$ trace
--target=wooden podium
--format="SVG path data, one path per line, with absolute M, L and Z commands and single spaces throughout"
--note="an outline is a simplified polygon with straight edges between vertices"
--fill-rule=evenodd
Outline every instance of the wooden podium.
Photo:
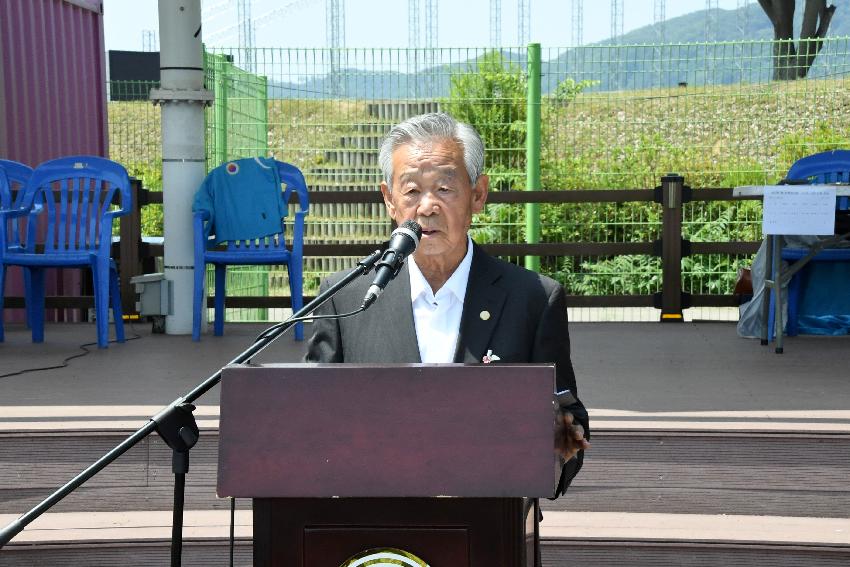
M 254 498 L 254 564 L 293 567 L 339 567 L 370 550 L 398 549 L 419 558 L 403 564 L 436 567 L 533 567 L 537 540 L 533 513 L 525 514 L 526 497 L 551 497 L 559 472 L 553 448 L 553 417 L 554 365 L 426 365 L 293 364 L 227 367 L 222 378 L 218 496 Z

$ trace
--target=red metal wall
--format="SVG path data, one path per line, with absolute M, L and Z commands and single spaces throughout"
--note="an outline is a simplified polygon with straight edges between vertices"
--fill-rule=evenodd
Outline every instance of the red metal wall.
M 0 157 L 25 163 L 33 167 L 48 159 L 75 154 L 108 156 L 105 54 L 101 0 L 0 0 Z M 78 270 L 63 270 L 61 274 L 48 275 L 48 295 L 77 295 L 80 289 L 81 275 Z M 10 272 L 6 287 L 6 296 L 23 296 L 23 286 L 19 271 L 15 269 Z M 78 319 L 78 313 L 57 313 L 58 319 Z M 7 312 L 7 320 L 21 321 L 24 314 Z
M 4 122 L 0 134 L 0 155 L 34 166 L 45 160 L 71 154 L 107 155 L 106 88 L 105 55 L 103 36 L 102 2 L 98 0 L 3 0 L 0 5 L 0 112 Z

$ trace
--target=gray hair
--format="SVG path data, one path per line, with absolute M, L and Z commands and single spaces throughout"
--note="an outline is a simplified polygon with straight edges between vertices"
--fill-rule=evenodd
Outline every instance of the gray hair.
M 428 113 L 410 118 L 392 128 L 382 142 L 379 154 L 379 161 L 385 181 L 391 191 L 393 177 L 392 154 L 399 147 L 406 144 L 420 142 L 431 142 L 441 140 L 452 140 L 460 144 L 463 151 L 464 161 L 471 185 L 475 184 L 484 171 L 484 144 L 478 133 L 471 125 L 457 121 L 446 113 Z

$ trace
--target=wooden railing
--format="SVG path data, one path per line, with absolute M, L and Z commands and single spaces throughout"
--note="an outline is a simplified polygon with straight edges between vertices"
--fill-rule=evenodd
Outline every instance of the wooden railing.
M 519 204 L 534 203 L 561 204 L 653 202 L 662 206 L 662 227 L 660 240 L 652 242 L 553 242 L 533 244 L 491 244 L 482 246 L 490 253 L 497 256 L 592 256 L 641 255 L 660 256 L 662 260 L 662 292 L 648 295 L 571 295 L 567 303 L 574 307 L 653 307 L 661 309 L 661 321 L 681 320 L 683 308 L 703 306 L 737 306 L 737 298 L 732 295 L 692 295 L 682 291 L 682 257 L 698 254 L 754 254 L 760 243 L 751 241 L 690 242 L 682 238 L 682 205 L 688 202 L 728 201 L 742 199 L 733 196 L 732 188 L 714 188 L 692 189 L 685 185 L 682 177 L 671 175 L 662 178 L 659 186 L 654 189 L 533 191 L 490 192 L 487 203 Z M 132 186 L 133 209 L 130 214 L 121 218 L 120 239 L 114 246 L 113 254 L 118 258 L 122 297 L 125 313 L 133 313 L 135 309 L 135 292 L 129 280 L 133 276 L 154 271 L 153 258 L 163 256 L 163 245 L 143 243 L 141 236 L 141 207 L 163 203 L 163 193 L 144 189 L 136 179 Z M 319 191 L 310 193 L 310 204 L 383 203 L 381 193 L 377 191 Z M 341 256 L 363 257 L 372 252 L 377 243 L 353 244 L 304 244 L 304 257 Z M 290 307 L 290 297 L 227 297 L 227 306 L 236 308 Z M 50 308 L 86 308 L 94 306 L 92 297 L 81 296 L 47 297 L 46 306 Z M 6 307 L 23 307 L 23 297 L 7 297 Z

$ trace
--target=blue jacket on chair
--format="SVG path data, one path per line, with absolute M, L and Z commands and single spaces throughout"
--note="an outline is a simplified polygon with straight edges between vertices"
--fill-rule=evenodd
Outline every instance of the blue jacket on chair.
M 215 234 L 213 245 L 226 241 L 246 240 L 264 237 L 281 231 L 281 218 L 286 216 L 287 209 L 282 197 L 281 184 L 274 158 L 255 157 L 226 162 L 212 170 L 195 193 L 192 211 L 207 211 L 212 219 L 207 225 L 206 237 Z

